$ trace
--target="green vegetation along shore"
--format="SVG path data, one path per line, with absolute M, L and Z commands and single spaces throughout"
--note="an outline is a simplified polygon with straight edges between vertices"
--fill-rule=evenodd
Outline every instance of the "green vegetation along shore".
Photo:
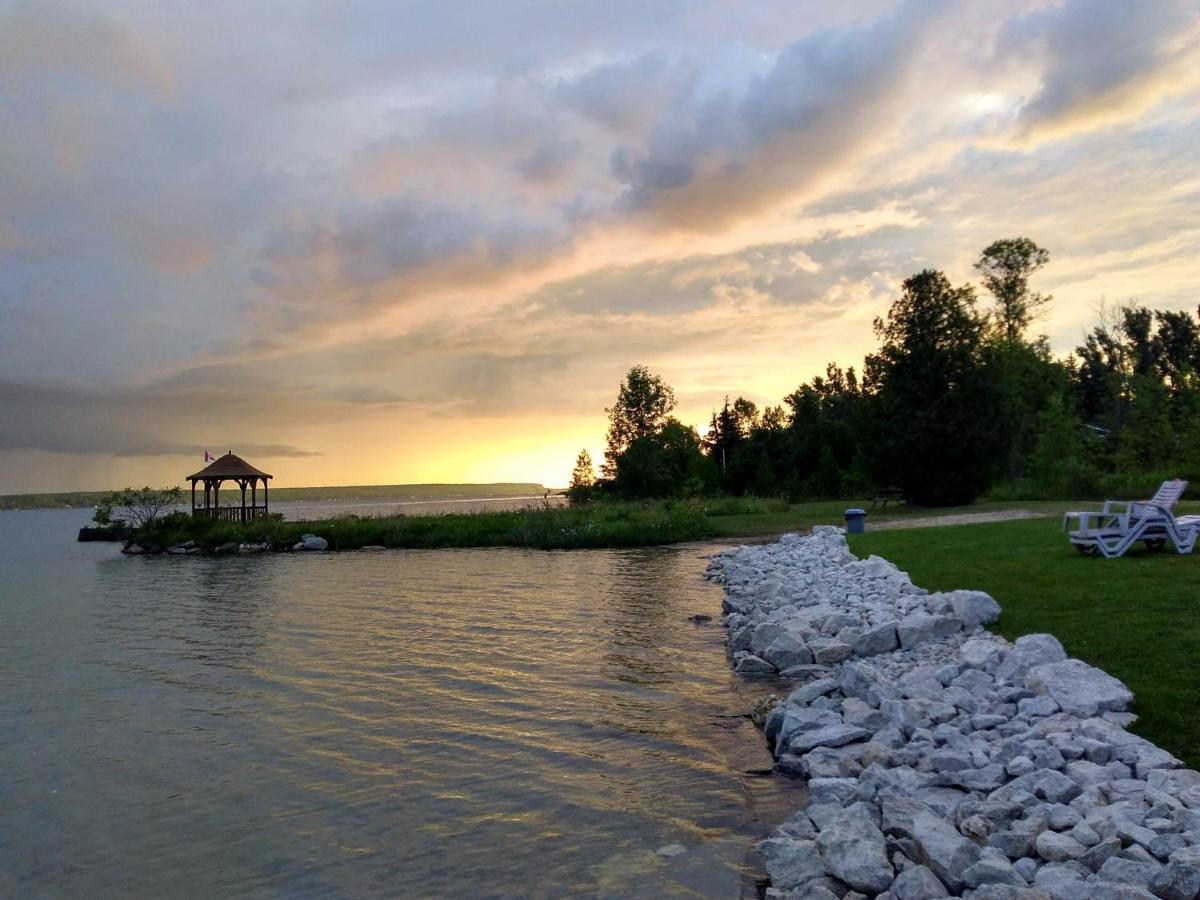
M 749 498 L 715 498 L 704 501 L 606 501 L 571 507 L 531 503 L 527 509 L 461 514 L 373 517 L 347 516 L 320 520 L 290 521 L 274 518 L 244 523 L 219 522 L 180 515 L 169 516 L 139 534 L 140 545 L 166 547 L 192 541 L 199 550 L 211 551 L 234 544 L 268 544 L 276 550 L 290 549 L 306 532 L 324 537 L 332 550 L 352 550 L 367 546 L 414 548 L 508 546 L 556 549 L 665 545 L 679 542 L 721 539 L 770 539 L 788 531 L 802 531 L 816 524 L 841 524 L 846 507 L 856 505 L 856 501 L 828 501 L 798 504 Z M 1070 505 L 1060 502 L 978 502 L 967 507 L 929 508 L 902 505 L 869 512 L 870 523 L 974 513 L 1000 512 L 1018 509 L 1054 517 Z
M 381 501 L 394 502 L 404 500 L 511 497 L 542 495 L 547 489 L 539 483 L 489 483 L 485 484 L 414 484 L 295 487 L 270 488 L 270 497 L 273 502 L 361 501 Z M 105 491 L 0 495 L 0 509 L 79 508 L 93 507 L 110 493 Z
M 647 502 L 643 503 L 610 503 L 581 507 L 533 505 L 526 509 L 438 515 L 369 517 L 348 516 L 312 521 L 288 521 L 273 517 L 245 523 L 230 523 L 178 515 L 169 516 L 138 533 L 136 544 L 153 549 L 192 542 L 201 550 L 233 549 L 232 544 L 268 545 L 275 550 L 288 550 L 308 532 L 326 539 L 330 550 L 351 550 L 374 546 L 389 548 L 445 548 L 505 546 L 556 549 L 655 545 L 709 538 L 715 535 L 701 506 L 683 502 Z
M 930 590 L 977 589 L 988 592 L 1002 605 L 1002 618 L 992 629 L 1010 639 L 1029 633 L 1048 632 L 1061 640 L 1067 652 L 1118 677 L 1136 694 L 1139 719 L 1132 730 L 1174 753 L 1192 767 L 1200 766 L 1200 611 L 1193 599 L 1200 593 L 1200 559 L 1168 552 L 1135 551 L 1116 561 L 1080 556 L 1070 550 L 1057 520 L 1040 519 L 913 530 L 882 531 L 849 537 L 852 550 L 858 555 L 879 554 L 909 573 L 915 583 Z

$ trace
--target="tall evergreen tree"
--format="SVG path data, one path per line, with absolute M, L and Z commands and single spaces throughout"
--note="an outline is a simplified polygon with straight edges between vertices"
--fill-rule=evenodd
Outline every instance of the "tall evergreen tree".
M 872 439 L 876 473 L 897 482 L 910 500 L 925 505 L 951 505 L 970 502 L 988 485 L 999 438 L 993 426 L 996 394 L 983 367 L 984 318 L 976 311 L 972 287 L 953 287 L 942 272 L 927 270 L 908 278 L 885 320 L 876 320 L 875 329 L 883 344 L 878 353 L 867 359 L 867 382 L 874 393 Z
M 582 449 L 579 453 L 573 468 L 570 484 L 567 491 L 570 502 L 574 505 L 584 504 L 590 501 L 596 486 L 597 477 L 591 455 L 587 449 Z

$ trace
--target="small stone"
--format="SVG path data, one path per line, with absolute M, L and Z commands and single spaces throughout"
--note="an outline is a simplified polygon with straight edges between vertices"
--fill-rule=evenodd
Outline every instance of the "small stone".
M 687 848 L 681 844 L 668 844 L 657 849 L 657 855 L 669 858 L 678 856 L 687 852 Z
M 1115 856 L 1105 861 L 1098 873 L 1099 877 L 1103 880 L 1138 886 L 1147 886 L 1162 867 L 1159 863 L 1149 862 L 1138 862 Z

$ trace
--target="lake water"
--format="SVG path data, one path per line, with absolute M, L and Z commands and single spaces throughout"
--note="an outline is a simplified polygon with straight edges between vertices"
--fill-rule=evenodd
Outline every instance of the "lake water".
M 702 581 L 702 549 L 561 552 L 466 550 L 256 556 L 123 558 L 115 545 L 73 542 L 90 510 L 0 511 L 0 897 L 430 897 L 737 896 L 753 892 L 751 844 L 799 802 L 791 782 L 752 773 L 771 764 L 761 738 L 743 716 L 764 688 L 739 682 L 727 669 L 721 626 L 687 623 L 693 613 L 719 614 L 720 589 Z M 670 843 L 687 851 L 671 858 L 655 852 Z

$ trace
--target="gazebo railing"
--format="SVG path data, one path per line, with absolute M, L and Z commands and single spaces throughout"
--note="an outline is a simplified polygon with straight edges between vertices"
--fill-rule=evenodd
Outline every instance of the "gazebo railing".
M 229 506 L 225 507 L 206 508 L 200 507 L 193 509 L 193 517 L 218 519 L 219 521 L 244 522 L 269 515 L 266 507 L 253 507 Z

